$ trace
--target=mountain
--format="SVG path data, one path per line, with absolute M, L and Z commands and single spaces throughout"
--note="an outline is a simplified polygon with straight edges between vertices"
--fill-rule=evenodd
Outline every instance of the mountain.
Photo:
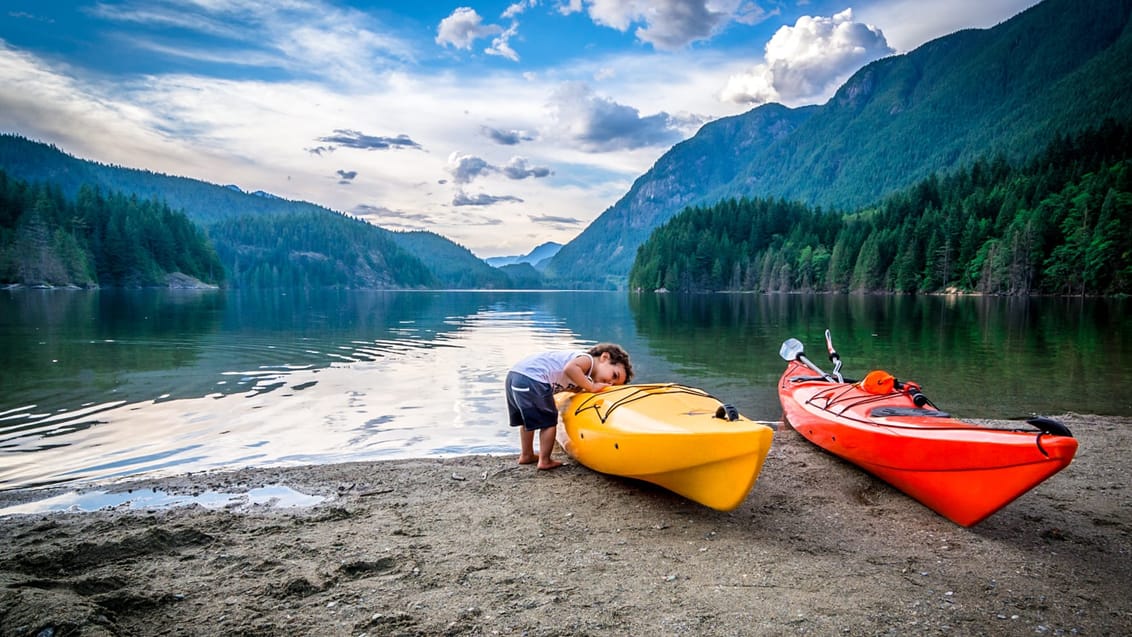
M 469 250 L 435 233 L 426 231 L 390 232 L 392 240 L 405 251 L 418 256 L 429 270 L 437 277 L 440 287 L 466 289 L 470 288 L 489 289 L 502 289 L 514 287 L 507 275 L 478 258 Z
M 631 289 L 701 292 L 706 291 L 940 293 L 952 291 L 1024 296 L 1035 294 L 1120 296 L 1132 293 L 1132 125 L 1109 120 L 1100 128 L 1054 142 L 1046 151 L 1018 168 L 1001 159 L 977 162 L 953 174 L 929 178 L 863 209 L 843 214 L 829 214 L 796 202 L 751 198 L 723 200 L 708 208 L 687 208 L 657 229 L 641 247 L 628 279 Z
M 531 263 L 525 262 L 517 263 L 500 266 L 500 270 L 504 272 L 511 282 L 514 289 L 543 289 L 547 286 L 547 282 L 541 274 Z
M 514 287 L 506 275 L 484 263 L 465 248 L 433 233 L 396 233 L 311 203 L 287 200 L 263 191 L 245 192 L 236 185 L 217 185 L 197 180 L 87 161 L 70 156 L 58 148 L 18 136 L 0 134 L 0 166 L 10 177 L 33 183 L 52 184 L 67 199 L 75 199 L 84 186 L 163 202 L 171 209 L 182 211 L 191 220 L 209 232 L 225 265 L 232 273 L 230 284 L 243 287 L 274 287 L 280 285 L 332 286 L 358 288 L 418 287 L 495 288 Z M 253 260 L 265 260 L 257 267 Z
M 165 202 L 172 209 L 184 211 L 189 218 L 202 226 L 228 219 L 250 215 L 279 215 L 317 211 L 331 213 L 328 209 L 306 202 L 286 200 L 272 195 L 247 193 L 232 185 L 222 186 L 190 178 L 166 175 L 149 171 L 102 164 L 74 157 L 55 147 L 15 135 L 3 134 L 0 138 L 0 165 L 11 177 L 31 182 L 42 182 L 56 184 L 67 198 L 74 198 L 84 184 L 95 186 L 105 192 L 117 192 L 134 195 L 143 200 L 155 199 Z
M 991 29 L 962 31 L 931 41 L 911 52 L 875 61 L 854 74 L 825 105 L 792 109 L 773 103 L 705 125 L 694 137 L 675 146 L 632 185 L 631 190 L 551 259 L 545 273 L 570 286 L 622 287 L 640 244 L 660 225 L 688 206 L 710 205 L 727 197 L 783 198 L 834 210 L 856 209 L 935 174 L 955 170 L 982 157 L 999 155 L 1011 162 L 1021 162 L 1042 151 L 1057 135 L 1071 135 L 1109 119 L 1132 121 L 1132 31 L 1129 26 L 1132 0 L 1046 0 Z
M 555 256 L 563 245 L 555 242 L 546 242 L 536 247 L 528 254 L 516 256 L 512 256 L 490 257 L 483 260 L 493 267 L 501 267 L 507 265 L 526 263 L 533 265 L 536 269 L 540 267 L 540 263 Z

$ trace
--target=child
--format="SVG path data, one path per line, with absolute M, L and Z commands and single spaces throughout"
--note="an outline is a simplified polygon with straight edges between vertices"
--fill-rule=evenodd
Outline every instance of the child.
M 552 459 L 551 454 L 556 438 L 558 414 L 553 395 L 558 391 L 597 392 L 611 385 L 626 384 L 633 374 L 628 354 L 618 344 L 602 343 L 591 348 L 588 352 L 572 351 L 548 351 L 529 356 L 517 362 L 507 375 L 505 389 L 511 426 L 520 427 L 521 452 L 519 458 L 519 464 L 537 464 L 540 470 L 552 469 L 563 464 Z M 539 451 L 537 457 L 533 450 L 534 433 L 539 430 Z

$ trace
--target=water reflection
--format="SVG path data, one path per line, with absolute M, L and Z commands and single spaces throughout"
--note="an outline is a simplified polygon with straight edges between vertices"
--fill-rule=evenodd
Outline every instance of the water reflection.
M 947 410 L 967 417 L 1021 417 L 1036 413 L 1132 414 L 1125 388 L 1132 380 L 1132 327 L 1122 320 L 1127 301 L 806 295 L 627 295 L 609 292 L 201 292 L 155 291 L 80 292 L 4 291 L 0 295 L 0 488 L 235 467 L 517 451 L 517 437 L 507 424 L 501 384 L 511 363 L 534 351 L 616 341 L 630 351 L 639 382 L 677 382 L 703 388 L 757 420 L 777 420 L 781 414 L 774 388 L 783 367 L 777 348 L 787 336 L 802 339 L 815 360 L 823 360 L 823 331 L 832 329 L 848 375 L 879 367 L 920 382 L 933 400 Z
M 9 293 L 0 299 L 14 309 L 0 325 L 0 343 L 21 343 L 26 330 L 40 330 L 48 343 L 66 344 L 62 365 L 20 366 L 14 354 L 0 407 L 0 487 L 117 477 L 146 472 L 186 471 L 246 465 L 317 463 L 361 459 L 473 453 L 511 453 L 517 444 L 506 424 L 501 383 L 509 364 L 535 349 L 588 346 L 559 313 L 560 308 L 586 306 L 605 319 L 616 313 L 600 311 L 601 302 L 624 306 L 623 297 L 604 295 L 443 292 L 396 293 L 323 291 L 182 296 L 139 293 L 140 301 L 126 295 L 116 314 L 109 295 L 75 296 L 42 307 L 42 298 Z M 76 370 L 90 370 L 99 383 L 75 382 Z M 134 351 L 138 356 L 107 355 L 109 349 Z M 157 329 L 154 322 L 176 327 Z
M 717 377 L 717 384 L 738 390 L 745 384 L 751 388 L 752 402 L 738 405 L 758 414 L 761 405 L 777 403 L 773 387 L 784 366 L 776 353 L 784 338 L 800 338 L 815 361 L 825 360 L 824 330 L 831 329 L 848 374 L 859 374 L 882 367 L 900 377 L 919 381 L 937 403 L 968 417 L 1015 418 L 1040 413 L 1126 414 L 1132 412 L 1132 402 L 1122 390 L 1132 379 L 1132 326 L 1124 319 L 1127 299 L 1098 299 L 821 295 L 707 295 L 691 296 L 640 294 L 628 299 L 640 334 L 652 348 L 690 374 Z

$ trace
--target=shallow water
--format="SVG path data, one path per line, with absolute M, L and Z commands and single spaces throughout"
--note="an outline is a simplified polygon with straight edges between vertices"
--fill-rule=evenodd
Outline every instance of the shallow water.
M 304 494 L 282 485 L 270 485 L 264 487 L 254 488 L 242 493 L 232 493 L 209 491 L 193 495 L 174 494 L 162 490 L 148 489 L 136 489 L 128 491 L 110 492 L 100 490 L 81 492 L 68 492 L 44 499 L 0 509 L 0 515 L 34 514 L 63 511 L 74 512 L 87 512 L 110 508 L 155 509 L 195 505 L 213 509 L 256 506 L 266 506 L 274 508 L 289 508 L 313 506 L 327 500 L 322 496 Z
M 777 348 L 786 337 L 801 338 L 814 361 L 825 364 L 823 331 L 831 327 L 848 375 L 879 367 L 920 383 L 936 404 L 961 417 L 1018 418 L 1040 413 L 1132 414 L 1127 388 L 1132 380 L 1132 328 L 1123 320 L 1125 301 L 730 295 L 682 296 L 601 292 L 397 292 L 55 291 L 0 291 L 0 489 L 226 468 L 434 456 L 517 453 L 518 437 L 508 426 L 501 384 L 508 368 L 517 359 L 539 349 L 586 347 L 598 341 L 618 341 L 630 351 L 639 382 L 679 382 L 707 390 L 756 420 L 777 420 L 781 414 L 774 387 L 783 367 Z

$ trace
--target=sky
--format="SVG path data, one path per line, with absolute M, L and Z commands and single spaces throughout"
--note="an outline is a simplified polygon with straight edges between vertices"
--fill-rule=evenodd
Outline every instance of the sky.
M 485 257 L 524 254 L 545 241 L 568 242 L 618 199 L 673 145 L 694 135 L 703 124 L 774 101 L 791 107 L 825 103 L 852 73 L 873 60 L 909 51 L 928 41 L 964 28 L 990 28 L 1038 2 L 1031 0 L 841 0 L 570 0 L 369 2 L 360 0 L 3 0 L 0 4 L 0 131 L 52 144 L 81 159 L 177 175 L 318 204 L 393 230 L 432 230 Z

